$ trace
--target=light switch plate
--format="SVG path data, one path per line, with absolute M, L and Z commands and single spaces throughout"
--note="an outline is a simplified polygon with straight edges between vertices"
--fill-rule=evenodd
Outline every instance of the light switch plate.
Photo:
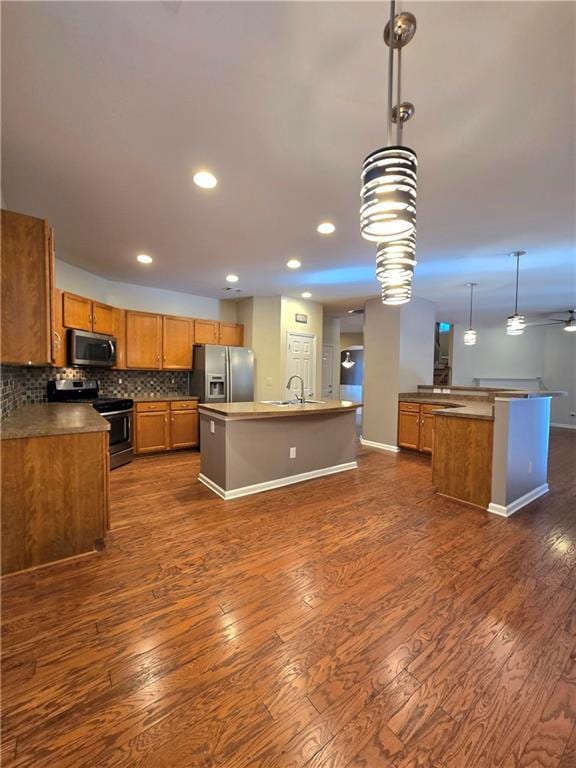
M 291 447 L 290 450 L 289 455 L 290 459 L 292 459 L 296 458 L 296 447 Z
M 210 422 L 210 433 L 213 434 L 215 433 L 215 423 L 212 419 Z

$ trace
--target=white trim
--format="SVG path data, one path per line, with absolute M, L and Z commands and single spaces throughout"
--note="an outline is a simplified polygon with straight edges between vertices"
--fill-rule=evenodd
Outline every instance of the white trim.
M 576 425 L 574 424 L 566 424 L 554 423 L 550 423 L 550 427 L 569 429 L 576 429 Z
M 537 487 L 505 506 L 497 504 L 491 502 L 487 509 L 488 512 L 504 517 L 508 517 L 528 504 L 545 494 L 549 491 L 549 486 L 547 482 Z
M 288 476 L 257 484 L 242 487 L 230 490 L 225 490 L 200 472 L 198 477 L 199 481 L 205 485 L 223 499 L 228 500 L 250 495 L 293 484 L 320 477 L 358 468 L 357 461 L 346 463 Z
M 386 444 L 368 440 L 361 436 L 360 437 L 360 442 L 362 446 L 388 452 L 396 453 L 400 452 L 400 448 L 398 446 Z

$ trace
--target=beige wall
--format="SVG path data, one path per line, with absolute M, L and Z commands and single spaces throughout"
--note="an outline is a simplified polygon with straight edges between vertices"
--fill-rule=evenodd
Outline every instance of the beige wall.
M 296 332 L 312 334 L 316 337 L 316 349 L 315 384 L 314 397 L 319 397 L 321 393 L 321 379 L 323 332 L 323 308 L 321 304 L 312 301 L 287 297 L 281 297 L 281 373 L 284 387 L 287 381 L 286 367 L 287 343 L 287 336 L 289 332 Z M 295 314 L 306 314 L 308 319 L 307 323 L 298 323 L 295 319 Z M 286 393 L 283 388 L 280 396 L 284 397 Z
M 253 297 L 252 302 L 252 346 L 255 358 L 255 400 L 281 399 L 284 395 L 284 385 L 282 373 L 282 363 L 280 343 L 281 333 L 281 306 L 280 297 Z
M 324 316 L 323 323 L 323 345 L 332 345 L 334 352 L 333 369 L 332 374 L 333 384 L 332 399 L 340 399 L 340 319 Z M 324 382 L 322 381 L 318 392 L 321 396 L 324 389 Z
M 340 336 L 340 350 L 344 350 L 351 347 L 363 346 L 364 342 L 364 337 L 362 333 L 342 333 Z
M 56 259 L 55 266 L 55 280 L 58 288 L 122 308 L 164 314 L 171 314 L 232 322 L 236 322 L 237 317 L 236 302 L 229 300 L 221 300 L 186 293 L 126 283 L 112 282 L 85 270 Z
M 399 384 L 400 392 L 415 391 L 420 384 L 432 384 L 434 368 L 434 351 L 436 312 L 433 302 L 414 298 L 407 304 L 400 307 L 401 322 L 400 337 L 400 357 Z

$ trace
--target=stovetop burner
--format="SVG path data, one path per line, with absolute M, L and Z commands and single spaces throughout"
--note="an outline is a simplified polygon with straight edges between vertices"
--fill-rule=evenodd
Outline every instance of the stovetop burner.
M 99 389 L 97 380 L 52 380 L 47 383 L 47 397 L 50 402 L 81 403 L 91 404 L 98 412 L 104 414 L 119 411 L 125 411 L 133 409 L 133 399 L 129 398 L 99 396 Z

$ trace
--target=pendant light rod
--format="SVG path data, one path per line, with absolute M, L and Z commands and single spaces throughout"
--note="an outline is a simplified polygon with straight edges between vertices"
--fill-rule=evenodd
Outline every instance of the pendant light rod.
M 394 60 L 394 42 L 395 34 L 394 30 L 395 20 L 395 0 L 391 0 L 390 5 L 390 36 L 388 62 L 388 87 L 387 110 L 387 146 L 392 146 L 392 122 L 393 82 Z
M 472 330 L 473 304 L 473 295 L 474 287 L 478 285 L 478 284 L 474 282 L 470 282 L 465 284 L 470 287 L 470 301 L 469 324 L 469 330 Z
M 518 305 L 519 283 L 519 263 L 520 257 L 526 253 L 525 251 L 516 251 L 510 254 L 516 258 L 516 275 L 515 298 L 515 307 L 514 314 L 517 315 L 518 313 Z
M 398 47 L 397 58 L 397 101 L 396 99 L 397 110 L 400 111 L 400 105 L 402 104 L 401 95 L 401 61 L 402 47 Z M 403 119 L 399 113 L 396 120 L 397 129 L 396 134 L 396 143 L 399 147 L 402 143 L 402 137 Z

